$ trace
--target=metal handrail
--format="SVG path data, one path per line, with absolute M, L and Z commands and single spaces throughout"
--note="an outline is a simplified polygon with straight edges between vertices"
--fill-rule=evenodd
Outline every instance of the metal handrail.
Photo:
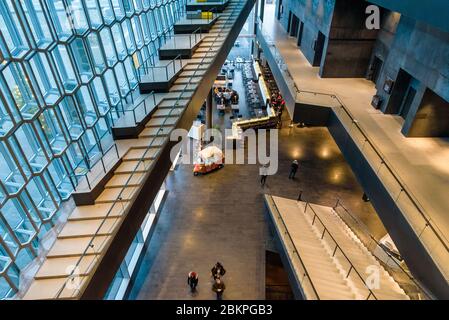
M 149 74 L 147 70 L 151 70 L 152 81 L 156 81 L 154 71 L 156 69 L 165 69 L 165 73 L 167 81 L 169 80 L 169 71 L 170 65 L 173 65 L 173 74 L 176 74 L 176 60 L 180 60 L 180 67 L 182 70 L 183 64 L 182 56 L 179 54 L 173 59 L 165 65 L 163 66 L 157 66 L 153 65 L 155 64 L 154 55 L 149 58 L 138 68 L 137 73 L 138 77 L 138 81 L 141 82 L 141 72 L 139 71 L 144 71 L 144 75 Z M 152 65 L 148 65 L 148 60 L 153 60 L 153 64 Z
M 283 218 L 280 213 L 279 209 L 274 201 L 271 196 L 267 196 L 267 200 L 268 198 L 274 206 L 277 212 L 277 216 L 281 221 L 283 225 L 285 230 L 284 234 L 288 236 L 293 246 L 294 250 L 294 252 L 298 258 L 304 270 L 304 276 L 306 276 L 309 280 L 312 287 L 313 291 L 319 301 L 320 297 L 307 269 L 299 253 L 300 252 L 297 248 L 294 242 L 292 237 L 289 232 L 286 224 Z
M 135 125 L 136 124 L 138 123 L 136 115 L 136 110 L 143 105 L 145 113 L 146 116 L 148 114 L 147 107 L 147 100 L 149 100 L 152 96 L 153 104 L 155 107 L 156 105 L 156 99 L 155 92 L 153 91 L 149 93 L 149 96 L 144 99 L 136 105 L 129 109 L 125 109 L 124 108 L 123 113 L 125 116 L 126 112 L 132 112 L 134 120 Z
M 174 49 L 178 49 L 177 42 L 177 36 L 180 37 L 188 37 L 189 39 L 189 44 L 191 49 L 192 47 L 192 38 L 194 38 L 193 43 L 193 44 L 197 44 L 197 38 L 199 33 L 200 39 L 201 41 L 202 36 L 202 31 L 201 27 L 199 27 L 192 32 L 193 33 L 187 34 L 164 34 L 164 43 L 168 42 L 167 41 L 167 39 L 171 39 L 173 38 L 174 45 Z
M 295 98 L 302 93 L 307 93 L 326 96 L 337 101 L 342 110 L 346 113 L 356 127 L 363 136 L 365 140 L 371 147 L 384 165 L 396 181 L 401 189 L 401 192 L 405 193 L 426 223 L 424 228 L 418 233 L 418 229 L 416 232 L 419 238 L 426 228 L 429 227 L 443 246 L 449 253 L 449 242 L 445 235 L 441 231 L 438 226 L 434 225 L 428 217 L 423 207 L 416 198 L 389 163 L 374 142 L 372 142 L 364 130 L 346 106 L 336 94 L 317 92 L 305 90 L 299 90 L 294 80 L 290 74 L 290 78 L 293 84 L 293 88 L 295 91 Z M 261 26 L 263 22 L 259 22 L 258 28 L 263 35 L 271 38 L 270 36 L 266 34 Z M 275 52 L 279 54 L 281 60 L 283 60 L 281 55 L 275 45 L 267 43 L 269 46 L 274 48 Z M 287 65 L 283 62 L 287 73 L 289 73 Z
M 349 270 L 347 273 L 346 278 L 348 278 L 352 270 L 354 270 L 357 275 L 360 279 L 364 285 L 369 291 L 369 294 L 366 299 L 367 300 L 372 296 L 377 300 L 378 300 L 376 296 L 368 286 L 367 286 L 365 281 L 349 258 L 345 253 L 329 230 L 323 222 L 312 206 L 309 202 L 306 202 L 304 210 L 305 214 L 308 206 L 311 209 L 314 214 L 312 221 L 312 226 L 314 225 L 316 218 L 319 221 L 324 229 L 322 234 L 321 239 L 323 239 L 326 232 L 330 236 L 336 247 L 335 248 L 332 257 L 334 257 L 338 248 L 346 260 L 349 262 L 350 266 Z
M 88 187 L 89 191 L 90 190 L 92 189 L 91 185 L 93 181 L 90 181 L 88 174 L 91 172 L 92 168 L 89 168 L 88 172 L 82 174 L 78 174 L 74 173 L 70 174 L 71 177 L 75 177 L 77 180 L 77 184 L 74 189 L 76 192 L 79 187 L 78 182 L 78 177 L 81 177 L 80 180 L 84 177 L 86 180 Z M 102 164 L 104 174 L 105 173 L 107 172 L 106 168 L 106 164 L 104 162 L 103 156 L 105 156 L 111 150 L 115 147 L 117 158 L 120 158 L 119 155 L 118 149 L 116 143 L 113 143 L 107 150 L 102 153 L 102 158 L 101 156 L 100 160 Z M 93 165 L 94 167 L 98 162 L 98 161 Z
M 103 227 L 106 221 L 110 216 L 110 215 L 117 204 L 121 203 L 123 193 L 126 188 L 130 183 L 140 165 L 145 163 L 145 157 L 148 151 L 150 151 L 153 146 L 153 144 L 156 139 L 154 138 L 140 158 L 139 157 L 138 163 L 126 181 L 123 187 L 115 200 L 100 224 L 97 228 L 94 234 L 78 259 L 76 263 L 73 267 L 67 278 L 61 287 L 57 292 L 55 296 L 55 299 L 59 298 L 66 287 L 69 281 L 73 279 L 75 270 L 81 265 L 82 259 L 86 256 L 89 249 L 94 249 L 94 241 L 98 236 L 100 231 Z M 162 130 L 167 120 L 175 109 L 177 108 L 181 99 L 198 71 L 202 70 L 195 69 L 193 73 L 185 87 L 182 92 L 179 96 L 162 123 L 159 128 L 158 133 Z M 226 21 L 221 28 L 221 31 L 227 23 L 231 18 L 232 14 L 227 17 Z M 203 63 L 206 58 L 210 57 L 206 54 L 202 58 L 200 65 Z M 220 37 L 216 37 L 211 45 L 215 44 Z M 147 169 L 149 169 L 153 166 L 155 162 L 152 162 Z M 94 259 L 87 268 L 87 271 L 91 265 L 95 261 Z M 122 203 L 122 209 L 125 213 L 125 209 Z M 234 8 L 232 12 L 233 13 L 238 9 Z
M 369 231 L 365 224 L 357 218 L 342 204 L 340 199 L 338 198 L 336 203 L 333 209 L 337 216 L 339 216 L 342 221 L 346 223 L 343 218 L 337 210 L 337 207 L 341 207 L 345 212 L 362 230 L 366 237 L 373 241 L 376 246 L 382 250 L 382 252 L 386 254 L 390 259 L 402 272 L 402 273 L 406 275 L 421 292 L 430 297 L 432 296 L 428 291 L 428 290 L 421 286 L 421 285 L 408 271 L 403 268 L 389 252 L 384 249 L 384 248 L 375 238 Z M 349 226 L 352 231 L 357 235 L 358 231 L 353 229 Z M 362 238 L 359 240 L 363 242 Z

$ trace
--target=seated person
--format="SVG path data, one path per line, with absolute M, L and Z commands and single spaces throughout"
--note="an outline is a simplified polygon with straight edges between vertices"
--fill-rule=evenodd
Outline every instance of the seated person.
M 216 103 L 220 103 L 219 102 L 223 95 L 221 92 L 218 92 L 215 96 Z
M 228 102 L 229 102 L 231 98 L 231 93 L 229 89 L 225 89 L 227 90 L 223 93 L 223 96 L 227 103 Z
M 280 105 L 279 106 L 279 110 L 282 110 L 280 111 L 284 110 L 285 106 L 285 101 L 286 100 L 282 99 Z
M 235 105 L 237 105 L 239 102 L 239 97 L 236 91 L 235 94 L 232 95 L 231 99 L 231 103 Z

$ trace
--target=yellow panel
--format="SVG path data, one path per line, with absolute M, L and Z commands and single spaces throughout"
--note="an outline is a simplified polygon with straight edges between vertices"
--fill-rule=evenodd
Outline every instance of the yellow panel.
M 203 20 L 204 19 L 212 19 L 213 15 L 212 17 L 212 12 L 202 12 L 201 16 Z

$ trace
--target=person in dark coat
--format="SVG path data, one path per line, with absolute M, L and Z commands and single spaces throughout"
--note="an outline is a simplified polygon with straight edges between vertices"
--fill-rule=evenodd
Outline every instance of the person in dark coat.
M 217 262 L 211 270 L 212 276 L 214 279 L 218 279 L 226 273 L 226 271 L 223 266 L 220 262 Z
M 221 279 L 217 278 L 214 283 L 212 287 L 212 290 L 217 293 L 216 294 L 217 300 L 222 300 L 223 293 L 226 287 L 225 286 L 225 285 Z
M 294 179 L 297 171 L 299 167 L 299 164 L 297 160 L 294 160 L 291 165 L 291 170 L 289 175 L 289 179 Z
M 195 291 L 198 284 L 199 278 L 197 273 L 193 271 L 192 271 L 188 274 L 188 278 L 187 282 L 190 287 L 192 292 L 194 292 Z
M 261 178 L 260 183 L 262 187 L 264 187 L 267 179 L 268 173 L 268 165 L 264 165 L 260 167 L 259 171 Z

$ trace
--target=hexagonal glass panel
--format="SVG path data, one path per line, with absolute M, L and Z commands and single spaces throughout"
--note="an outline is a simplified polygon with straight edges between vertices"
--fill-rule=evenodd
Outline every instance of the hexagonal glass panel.
M 49 26 L 50 21 L 49 21 L 47 13 L 39 0 L 20 0 L 21 6 L 24 12 L 32 33 L 33 38 L 38 48 L 43 49 L 47 48 L 53 41 L 51 30 Z
M 40 110 L 38 105 L 33 91 L 30 86 L 30 81 L 28 77 L 25 73 L 22 66 L 18 62 L 13 62 L 6 67 L 3 71 L 3 75 L 7 84 L 10 93 L 11 93 L 14 100 L 15 106 L 19 111 L 20 109 L 21 114 L 24 119 L 32 119 Z

